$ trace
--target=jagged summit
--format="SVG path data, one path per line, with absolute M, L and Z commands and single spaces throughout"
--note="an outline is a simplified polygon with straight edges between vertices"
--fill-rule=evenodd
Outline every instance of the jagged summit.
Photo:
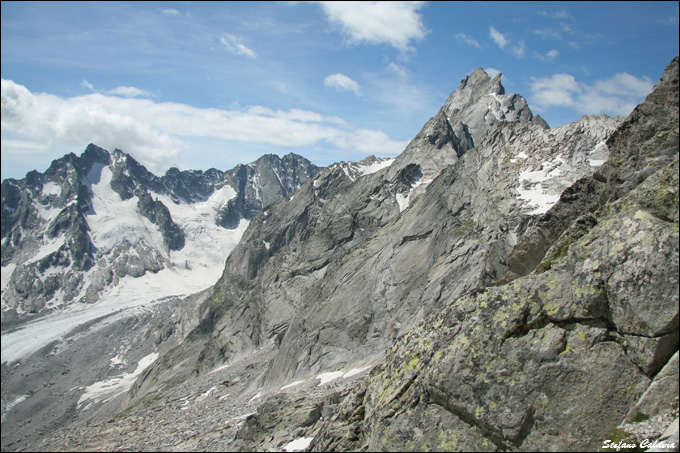
M 505 89 L 501 83 L 501 73 L 498 74 L 493 78 L 486 73 L 483 68 L 479 67 L 463 79 L 461 81 L 457 90 L 450 94 L 449 100 L 456 92 L 463 92 L 467 88 L 473 91 L 477 91 L 496 94 L 497 95 L 501 95 L 505 94 Z
M 433 180 L 445 166 L 454 164 L 465 152 L 474 147 L 485 137 L 497 122 L 530 122 L 545 128 L 549 128 L 542 118 L 534 116 L 524 98 L 516 94 L 506 94 L 501 82 L 501 74 L 492 79 L 482 68 L 477 68 L 460 82 L 458 89 L 451 93 L 438 113 L 430 119 L 397 159 L 392 167 L 392 176 L 409 164 L 417 164 L 421 167 L 423 180 Z
M 34 171 L 21 180 L 8 179 L 2 182 L 2 309 L 3 323 L 19 321 L 27 315 L 58 309 L 78 302 L 93 303 L 124 281 L 169 272 L 198 273 L 201 267 L 217 268 L 192 279 L 204 287 L 214 283 L 227 255 L 241 236 L 249 220 L 265 206 L 290 195 L 318 172 L 318 168 L 302 157 L 291 154 L 283 157 L 268 155 L 251 164 L 237 166 L 234 170 L 182 171 L 171 169 L 161 178 L 153 174 L 131 156 L 118 148 L 111 152 L 90 143 L 79 157 L 73 152 L 53 161 L 44 174 Z M 182 295 L 187 290 L 166 284 L 167 291 L 176 290 Z M 198 286 L 189 285 L 186 289 L 197 290 Z

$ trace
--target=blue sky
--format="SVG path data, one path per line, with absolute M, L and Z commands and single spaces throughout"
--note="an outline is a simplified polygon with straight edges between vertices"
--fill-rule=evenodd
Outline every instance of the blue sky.
M 91 141 L 109 150 L 122 148 L 159 176 L 173 165 L 183 169 L 228 169 L 267 154 L 299 153 L 320 166 L 343 160 L 359 160 L 369 155 L 397 156 L 465 76 L 480 66 L 492 76 L 501 71 L 506 92 L 518 93 L 554 128 L 589 114 L 627 115 L 646 96 L 678 49 L 678 2 L 259 2 L 1 2 L 2 145 L 2 178 L 23 178 L 29 170 L 45 171 L 51 161 L 69 152 L 80 154 Z

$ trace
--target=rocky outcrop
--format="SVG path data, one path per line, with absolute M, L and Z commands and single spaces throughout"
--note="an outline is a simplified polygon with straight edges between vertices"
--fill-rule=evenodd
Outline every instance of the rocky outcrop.
M 648 415 L 677 410 L 677 382 L 671 378 L 678 342 L 678 62 L 675 58 L 648 99 L 633 112 L 607 142 L 612 159 L 598 173 L 607 180 L 603 188 L 589 195 L 599 207 L 567 228 L 556 243 L 550 264 L 537 271 L 502 286 L 485 288 L 461 297 L 444 297 L 443 308 L 426 318 L 418 327 L 404 335 L 391 350 L 384 368 L 371 373 L 364 396 L 354 404 L 362 407 L 366 417 L 353 423 L 339 416 L 329 422 L 311 446 L 316 450 L 354 449 L 423 450 L 596 450 L 615 435 L 617 425 L 636 417 L 635 410 L 644 407 Z M 340 438 L 339 432 L 355 432 L 352 443 Z
M 138 200 L 137 207 L 139 212 L 154 224 L 158 225 L 166 250 L 179 250 L 183 248 L 185 244 L 185 238 L 183 233 L 179 226 L 173 221 L 169 210 L 161 201 L 153 199 L 146 189 L 143 188 L 138 190 Z
M 250 219 L 265 207 L 279 200 L 289 197 L 317 173 L 319 169 L 307 160 L 291 153 L 281 158 L 272 154 L 263 156 L 251 164 L 238 166 L 232 170 L 227 178 L 232 187 L 238 188 L 236 197 L 232 199 L 218 212 L 217 223 L 226 228 L 235 228 L 242 218 Z

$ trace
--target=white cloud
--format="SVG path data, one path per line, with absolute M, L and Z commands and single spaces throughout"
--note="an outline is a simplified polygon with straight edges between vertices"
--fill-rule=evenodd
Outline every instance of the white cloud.
M 416 1 L 394 2 L 370 1 L 323 1 L 318 2 L 332 24 L 339 25 L 347 37 L 350 43 L 387 44 L 402 51 L 412 50 L 411 41 L 421 39 L 428 33 L 417 11 L 423 6 L 424 2 Z
M 552 49 L 545 55 L 546 58 L 551 61 L 555 59 L 560 54 L 558 50 Z
M 84 78 L 80 85 L 87 88 L 92 91 L 94 92 L 97 90 L 95 90 L 93 85 L 86 80 Z
M 573 17 L 565 10 L 564 9 L 554 12 L 549 12 L 542 10 L 537 11 L 537 14 L 546 17 L 559 20 L 569 19 L 573 19 Z
M 96 93 L 100 93 L 113 95 L 127 97 L 152 97 L 152 94 L 147 91 L 135 87 L 121 86 L 117 87 L 111 90 L 105 91 L 98 90 L 90 83 L 86 80 L 84 78 L 80 85 L 87 88 L 91 91 Z
M 557 30 L 550 28 L 546 28 L 548 29 L 538 29 L 533 31 L 533 33 L 540 36 L 544 38 L 551 38 L 557 40 L 561 40 L 562 38 L 561 33 Z
M 378 153 L 395 155 L 403 150 L 405 142 L 393 140 L 381 131 L 355 128 L 340 118 L 298 109 L 276 110 L 261 106 L 228 110 L 212 108 L 198 108 L 183 104 L 114 96 L 98 93 L 69 98 L 65 98 L 43 93 L 32 93 L 25 87 L 10 80 L 2 79 L 2 116 L 3 161 L 14 151 L 25 149 L 82 149 L 91 142 L 110 150 L 119 148 L 131 154 L 154 173 L 159 174 L 171 166 L 179 166 L 183 153 L 190 151 L 190 142 L 210 143 L 217 149 L 237 149 L 254 145 L 281 146 L 287 149 L 302 148 L 307 152 L 314 147 L 330 147 L 337 150 L 361 153 L 365 155 Z M 40 143 L 44 148 L 36 147 Z
M 134 87 L 120 86 L 106 92 L 107 94 L 116 95 L 132 98 L 135 97 L 151 97 L 150 93 L 144 90 Z
M 393 62 L 390 62 L 389 66 L 388 64 L 388 69 L 402 78 L 405 78 L 407 75 L 407 70 L 402 66 Z
M 490 36 L 493 41 L 497 44 L 499 48 L 503 49 L 508 43 L 509 42 L 505 36 L 501 33 L 496 30 L 492 25 L 490 28 Z
M 554 60 L 558 56 L 559 56 L 560 52 L 554 49 L 553 49 L 549 51 L 544 55 L 542 55 L 538 53 L 535 53 L 535 57 L 540 60 L 546 62 L 550 62 Z
M 497 30 L 492 26 L 490 26 L 490 37 L 496 44 L 500 49 L 503 49 L 510 44 L 511 40 Z M 510 48 L 508 50 L 511 54 L 517 58 L 523 58 L 525 54 L 525 41 L 520 41 Z
M 617 95 L 621 93 L 626 93 L 636 97 L 644 97 L 650 92 L 653 87 L 653 83 L 651 79 L 647 77 L 640 79 L 627 73 L 618 73 L 612 78 L 602 81 L 597 81 L 595 84 L 595 88 L 600 92 L 610 95 Z
M 499 74 L 501 74 L 501 71 L 491 67 L 487 68 L 485 68 L 485 72 L 492 78 L 494 78 Z
M 358 83 L 353 80 L 349 77 L 341 73 L 337 73 L 324 78 L 324 85 L 330 87 L 340 90 L 345 91 L 350 91 L 354 92 L 357 96 L 361 96 L 361 88 Z
M 454 37 L 456 37 L 458 41 L 472 46 L 478 49 L 481 49 L 481 46 L 478 41 L 473 38 L 470 36 L 463 33 L 459 33 Z
M 627 115 L 640 103 L 653 87 L 653 81 L 647 77 L 638 78 L 626 73 L 619 73 L 608 79 L 596 81 L 591 85 L 577 81 L 575 77 L 569 74 L 561 73 L 550 77 L 532 78 L 531 84 L 532 102 L 539 111 L 555 106 L 572 108 L 582 114 L 595 114 L 604 113 L 612 115 Z
M 513 46 L 510 50 L 511 53 L 517 58 L 523 58 L 525 54 L 525 43 L 524 41 L 520 41 L 520 42 Z
M 242 39 L 228 33 L 223 33 L 220 41 L 223 46 L 231 53 L 235 55 L 243 55 L 252 58 L 256 57 L 256 53 L 254 51 L 243 44 Z
M 180 14 L 180 12 L 178 10 L 174 9 L 162 9 L 160 10 L 162 14 L 172 16 L 179 16 Z

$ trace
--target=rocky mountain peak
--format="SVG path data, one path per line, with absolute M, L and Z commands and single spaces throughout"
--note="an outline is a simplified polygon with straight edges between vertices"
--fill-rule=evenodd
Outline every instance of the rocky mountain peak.
M 505 94 L 505 90 L 501 82 L 501 72 L 492 78 L 480 67 L 478 67 L 470 74 L 463 79 L 460 83 L 457 91 L 463 90 L 468 87 L 473 90 L 479 90 L 487 92 L 492 92 L 496 94 Z
M 421 167 L 424 181 L 432 181 L 444 167 L 454 164 L 460 157 L 486 137 L 494 125 L 499 122 L 526 122 L 535 124 L 544 129 L 550 128 L 541 117 L 535 117 L 524 98 L 517 94 L 506 94 L 501 81 L 501 73 L 492 78 L 481 68 L 477 68 L 460 82 L 458 89 L 451 94 L 437 114 L 428 121 L 419 133 L 396 160 L 390 171 L 390 178 L 395 177 L 406 165 L 415 164 Z

